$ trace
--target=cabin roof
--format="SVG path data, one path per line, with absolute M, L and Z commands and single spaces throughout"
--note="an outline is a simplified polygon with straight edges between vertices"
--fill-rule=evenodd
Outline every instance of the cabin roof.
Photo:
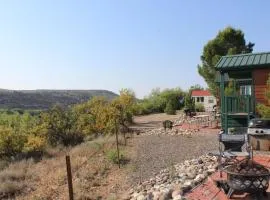
M 207 90 L 193 90 L 191 96 L 212 96 L 212 94 Z
M 263 52 L 259 53 L 255 53 L 241 54 L 234 55 L 222 56 L 221 58 L 216 65 L 217 70 L 228 70 L 233 69 L 252 68 L 261 68 L 270 67 L 270 52 Z

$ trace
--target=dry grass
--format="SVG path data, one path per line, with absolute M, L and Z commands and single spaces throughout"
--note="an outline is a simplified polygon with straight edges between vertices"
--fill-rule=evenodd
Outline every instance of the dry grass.
M 7 167 L 9 164 L 9 162 L 5 160 L 0 160 L 0 171 Z
M 30 166 L 32 166 L 34 162 L 30 159 L 31 160 L 22 160 L 22 161 L 10 164 L 9 166 L 0 171 L 0 183 L 1 181 L 0 190 L 0 195 L 1 199 L 8 198 L 12 197 L 21 193 L 26 186 L 27 184 L 27 180 L 33 176 L 30 172 Z
M 27 200 L 31 199 L 38 200 L 53 200 L 55 199 L 64 200 L 68 199 L 68 194 L 66 172 L 65 155 L 69 154 L 71 159 L 71 164 L 73 179 L 73 183 L 75 199 L 108 199 L 116 196 L 122 188 L 118 185 L 126 185 L 121 183 L 124 181 L 125 168 L 120 169 L 107 158 L 106 153 L 115 148 L 115 137 L 110 136 L 108 137 L 101 137 L 94 140 L 86 142 L 72 148 L 59 147 L 46 149 L 45 155 L 41 161 L 35 163 L 33 160 L 25 160 L 11 164 L 7 167 L 6 163 L 1 164 L 2 170 L 0 168 L 0 199 L 6 199 L 13 198 Z M 125 147 L 121 146 L 122 151 Z

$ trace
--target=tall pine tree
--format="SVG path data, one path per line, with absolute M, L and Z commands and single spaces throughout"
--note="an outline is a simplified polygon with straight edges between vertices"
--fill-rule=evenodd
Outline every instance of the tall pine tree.
M 245 53 L 249 53 L 253 51 L 254 43 L 247 43 L 244 37 L 244 33 L 241 30 L 232 28 L 233 27 L 228 27 L 223 30 L 219 32 L 215 38 L 211 40 L 205 45 L 203 49 L 203 53 L 201 57 L 201 61 L 202 61 L 201 65 L 198 65 L 198 71 L 200 75 L 204 78 L 210 90 L 214 96 L 217 96 L 217 85 L 215 82 L 215 74 L 216 76 L 215 66 L 221 57 L 221 56 L 238 54 Z

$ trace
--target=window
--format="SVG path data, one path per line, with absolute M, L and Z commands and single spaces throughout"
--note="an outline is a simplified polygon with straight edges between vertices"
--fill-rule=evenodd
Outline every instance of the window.
M 240 87 L 240 95 L 251 95 L 251 85 L 243 85 L 241 86 Z
M 204 97 L 196 97 L 196 101 L 197 103 L 202 102 L 203 104 L 204 100 Z
M 214 103 L 214 101 L 211 97 L 210 99 L 209 97 L 208 102 L 210 104 Z

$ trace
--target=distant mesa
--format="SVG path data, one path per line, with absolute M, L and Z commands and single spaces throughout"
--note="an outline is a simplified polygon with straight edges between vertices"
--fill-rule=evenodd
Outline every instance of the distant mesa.
M 118 96 L 118 95 L 110 91 L 106 90 L 47 90 L 43 89 L 39 90 L 12 90 L 0 89 L 0 109 L 12 109 L 16 108 L 25 109 L 47 109 L 51 107 L 56 104 L 60 104 L 61 105 L 66 106 L 87 101 L 95 96 L 103 96 L 111 100 L 112 99 Z

